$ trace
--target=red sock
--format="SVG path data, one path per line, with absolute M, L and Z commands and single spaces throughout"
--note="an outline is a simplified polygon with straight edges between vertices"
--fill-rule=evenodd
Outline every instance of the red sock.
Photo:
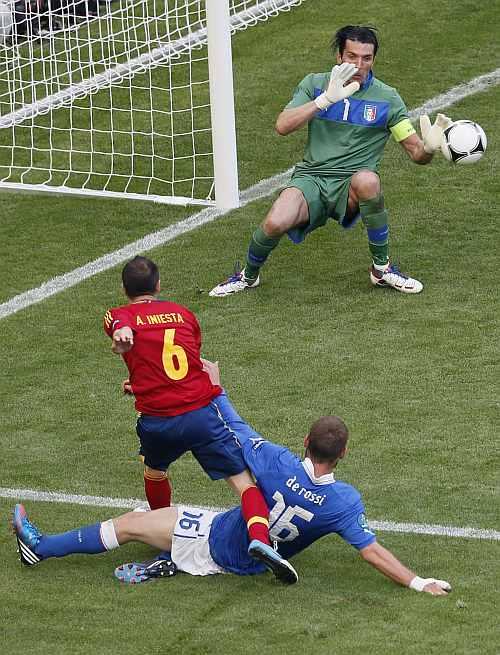
M 146 473 L 144 473 L 144 484 L 146 497 L 152 510 L 165 507 L 169 507 L 171 504 L 171 499 L 172 489 L 169 481 L 166 477 L 161 479 L 148 477 Z
M 248 529 L 250 540 L 256 539 L 266 544 L 270 545 L 269 532 L 269 510 L 262 494 L 256 486 L 251 486 L 246 489 L 241 496 L 241 503 L 242 513 Z

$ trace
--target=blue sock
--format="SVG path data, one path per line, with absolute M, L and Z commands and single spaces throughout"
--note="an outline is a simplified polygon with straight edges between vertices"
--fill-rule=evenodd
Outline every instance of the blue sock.
M 39 543 L 36 548 L 36 553 L 43 558 L 56 557 L 61 557 L 76 553 L 82 553 L 95 554 L 107 551 L 101 539 L 100 532 L 101 522 L 96 524 L 85 526 L 71 531 L 53 535 L 43 535 Z

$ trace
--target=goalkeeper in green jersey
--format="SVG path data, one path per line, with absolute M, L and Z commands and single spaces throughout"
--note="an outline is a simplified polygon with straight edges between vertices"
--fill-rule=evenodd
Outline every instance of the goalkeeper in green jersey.
M 292 99 L 278 117 L 275 128 L 280 135 L 286 135 L 308 125 L 308 138 L 303 161 L 296 165 L 290 182 L 277 198 L 263 222 L 251 236 L 245 268 L 211 290 L 210 296 L 219 297 L 258 287 L 260 270 L 285 233 L 296 243 L 302 242 L 309 232 L 324 225 L 330 217 L 346 228 L 351 227 L 360 217 L 366 227 L 372 262 L 369 279 L 373 285 L 392 288 L 405 293 L 419 293 L 423 287 L 422 283 L 404 274 L 389 260 L 388 248 L 389 226 L 378 170 L 384 147 L 391 134 L 416 164 L 428 164 L 439 147 L 444 130 L 452 121 L 439 113 L 433 126 L 426 115 L 421 117 L 422 139 L 418 136 L 409 119 L 406 107 L 395 89 L 375 78 L 372 69 L 379 45 L 373 27 L 345 26 L 336 33 L 332 42 L 337 62 L 331 73 L 309 74 L 297 86 Z

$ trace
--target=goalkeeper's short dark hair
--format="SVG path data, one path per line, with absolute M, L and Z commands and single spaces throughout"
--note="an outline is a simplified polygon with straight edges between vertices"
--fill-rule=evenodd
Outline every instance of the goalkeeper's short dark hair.
M 344 51 L 347 39 L 362 43 L 368 43 L 374 45 L 374 57 L 377 53 L 378 49 L 378 41 L 376 33 L 377 28 L 373 26 L 348 25 L 339 29 L 332 38 L 331 46 L 334 53 L 338 50 L 341 56 Z
M 122 281 L 125 292 L 130 299 L 144 294 L 154 294 L 159 280 L 159 270 L 156 264 L 148 258 L 141 256 L 137 256 L 127 263 L 122 271 Z
M 348 438 L 348 430 L 342 419 L 336 416 L 323 416 L 312 425 L 308 435 L 308 443 L 307 447 L 308 453 L 311 459 L 319 463 L 331 463 L 337 460 L 342 454 L 346 447 Z

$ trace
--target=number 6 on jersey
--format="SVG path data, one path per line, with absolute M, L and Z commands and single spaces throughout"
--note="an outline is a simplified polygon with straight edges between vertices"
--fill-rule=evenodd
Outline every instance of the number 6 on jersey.
M 162 361 L 165 372 L 168 377 L 173 380 L 181 380 L 188 374 L 188 362 L 186 352 L 181 346 L 174 343 L 175 333 L 175 329 L 166 329 L 164 332 L 164 339 L 162 355 Z

